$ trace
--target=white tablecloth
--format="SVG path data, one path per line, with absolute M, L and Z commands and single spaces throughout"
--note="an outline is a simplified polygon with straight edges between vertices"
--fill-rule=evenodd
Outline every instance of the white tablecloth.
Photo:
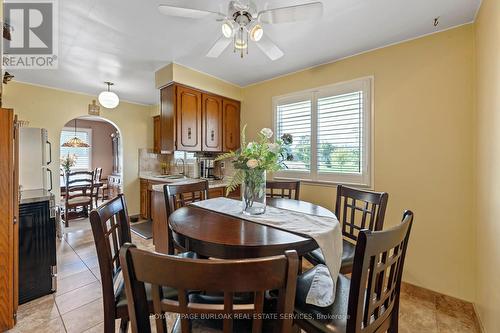
M 338 220 L 334 218 L 328 217 L 311 215 L 286 209 L 267 206 L 265 214 L 254 216 L 249 216 L 242 213 L 241 208 L 241 202 L 236 200 L 225 198 L 216 198 L 194 203 L 191 205 L 221 213 L 245 220 L 274 227 L 280 229 L 313 238 L 320 248 L 325 259 L 326 267 L 320 268 L 314 277 L 313 282 L 307 296 L 306 302 L 318 306 L 324 307 L 333 304 L 335 295 L 336 282 L 341 267 L 342 249 L 342 239 L 341 228 Z

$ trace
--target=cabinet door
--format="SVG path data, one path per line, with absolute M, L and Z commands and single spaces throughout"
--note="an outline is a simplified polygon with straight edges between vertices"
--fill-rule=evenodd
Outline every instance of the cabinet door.
M 202 97 L 203 131 L 203 151 L 216 152 L 222 151 L 222 141 L 223 111 L 222 98 L 207 94 L 203 94 Z
M 161 151 L 171 152 L 175 150 L 175 141 L 176 137 L 175 132 L 175 112 L 174 108 L 175 100 L 175 88 L 173 84 L 162 88 L 160 92 L 160 122 L 159 127 L 160 143 L 159 147 Z
M 240 146 L 240 103 L 232 100 L 224 99 L 223 102 L 224 131 L 223 135 L 224 137 L 223 141 L 224 145 L 223 150 L 226 151 L 233 151 L 237 150 Z
M 154 132 L 154 146 L 153 144 L 154 153 L 159 154 L 161 153 L 161 129 L 160 116 L 155 116 L 154 118 L 153 116 L 154 129 L 153 134 Z
M 177 150 L 186 151 L 201 151 L 201 93 L 195 90 L 181 86 L 177 86 L 176 91 L 176 117 L 177 139 Z
M 147 180 L 142 180 L 141 178 L 140 185 L 140 213 L 141 217 L 145 219 L 149 218 L 148 209 L 148 188 L 148 184 Z

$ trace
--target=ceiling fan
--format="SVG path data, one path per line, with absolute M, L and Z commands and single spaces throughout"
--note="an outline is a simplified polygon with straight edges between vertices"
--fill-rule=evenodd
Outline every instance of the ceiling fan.
M 323 12 L 323 4 L 319 1 L 284 7 L 258 10 L 254 2 L 250 0 L 234 0 L 229 2 L 227 14 L 219 12 L 196 8 L 185 7 L 163 4 L 159 6 L 159 11 L 166 15 L 185 18 L 198 19 L 213 16 L 218 22 L 222 22 L 221 28 L 222 34 L 212 47 L 207 53 L 207 57 L 217 58 L 232 42 L 234 53 L 238 52 L 243 59 L 245 51 L 248 55 L 249 40 L 255 42 L 258 47 L 273 61 L 281 58 L 284 54 L 282 50 L 264 33 L 264 25 L 271 24 L 285 23 L 315 19 L 320 18 Z

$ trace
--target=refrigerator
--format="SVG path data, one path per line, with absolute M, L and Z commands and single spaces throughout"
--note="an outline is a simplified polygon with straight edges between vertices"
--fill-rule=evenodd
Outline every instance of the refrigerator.
M 20 190 L 42 190 L 52 191 L 53 186 L 52 179 L 52 173 L 49 167 L 52 161 L 51 155 L 51 144 L 48 140 L 48 133 L 46 129 L 36 128 L 19 128 L 19 174 Z
M 54 196 L 51 192 L 52 188 L 52 173 L 49 168 L 52 161 L 51 155 L 51 145 L 48 139 L 47 130 L 39 128 L 19 128 L 19 174 L 20 194 L 18 227 L 19 231 L 18 293 L 19 304 L 21 304 L 56 291 L 57 274 L 56 257 L 56 237 L 57 209 Z

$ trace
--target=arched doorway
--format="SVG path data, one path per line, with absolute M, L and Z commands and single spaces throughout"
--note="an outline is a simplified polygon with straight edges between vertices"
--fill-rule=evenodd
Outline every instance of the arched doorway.
M 102 203 L 103 201 L 114 197 L 123 191 L 123 157 L 122 138 L 120 130 L 117 125 L 105 118 L 96 116 L 81 116 L 68 121 L 61 130 L 59 146 L 60 152 L 61 162 L 61 193 L 64 194 L 65 181 L 63 164 L 69 156 L 73 162 L 69 169 L 76 171 L 80 170 L 91 171 L 98 169 L 101 170 L 100 181 L 102 185 L 97 192 L 98 200 L 98 204 Z M 75 137 L 86 143 L 88 147 L 70 146 L 64 146 L 64 143 L 74 138 Z

